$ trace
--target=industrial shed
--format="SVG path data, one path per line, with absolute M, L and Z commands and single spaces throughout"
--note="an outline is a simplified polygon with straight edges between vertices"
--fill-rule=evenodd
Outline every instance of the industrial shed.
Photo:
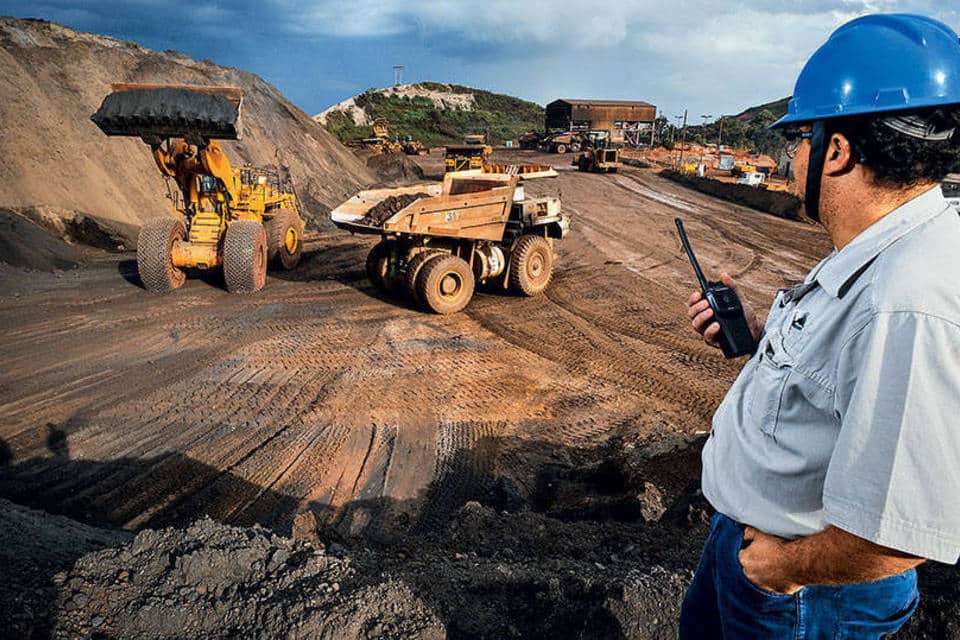
M 656 116 L 656 106 L 642 101 L 559 99 L 547 104 L 545 111 L 545 131 L 568 131 L 609 130 L 614 141 L 625 142 L 629 144 L 640 144 L 650 136 Z

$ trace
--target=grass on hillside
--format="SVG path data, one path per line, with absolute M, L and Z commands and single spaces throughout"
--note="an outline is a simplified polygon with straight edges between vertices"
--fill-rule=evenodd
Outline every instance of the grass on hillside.
M 428 145 L 442 145 L 461 141 L 464 135 L 472 133 L 485 133 L 490 144 L 498 144 L 509 139 L 515 139 L 523 132 L 543 127 L 544 109 L 537 104 L 508 96 L 456 85 L 450 86 L 427 82 L 420 85 L 430 90 L 474 94 L 476 103 L 474 110 L 437 109 L 431 100 L 421 97 L 387 96 L 375 91 L 366 91 L 355 98 L 357 105 L 365 109 L 370 120 L 381 117 L 389 119 L 391 136 L 410 135 Z M 372 136 L 371 127 L 356 127 L 349 117 L 338 111 L 328 114 L 326 128 L 342 142 Z

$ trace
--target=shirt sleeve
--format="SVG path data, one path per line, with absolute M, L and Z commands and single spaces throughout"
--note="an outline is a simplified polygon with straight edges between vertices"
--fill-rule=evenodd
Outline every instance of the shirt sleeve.
M 823 491 L 825 521 L 848 532 L 881 545 L 924 558 L 953 564 L 960 555 L 960 508 L 956 508 L 960 487 L 960 326 L 938 317 L 912 312 L 880 313 L 840 349 L 834 409 L 842 422 L 837 444 L 830 460 Z

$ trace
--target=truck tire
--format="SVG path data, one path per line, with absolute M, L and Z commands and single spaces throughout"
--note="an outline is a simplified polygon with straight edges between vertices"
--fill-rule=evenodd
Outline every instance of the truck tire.
M 303 223 L 296 211 L 284 209 L 277 212 L 272 219 L 265 221 L 264 226 L 267 235 L 268 251 L 268 259 L 274 266 L 287 270 L 292 270 L 298 265 L 302 254 L 302 243 Z
M 140 230 L 137 243 L 137 265 L 140 278 L 145 289 L 155 293 L 165 293 L 182 287 L 186 278 L 185 272 L 172 264 L 172 250 L 175 243 L 183 240 L 186 235 L 184 223 L 178 219 L 163 218 L 149 221 Z
M 417 295 L 426 309 L 438 314 L 451 314 L 461 311 L 470 301 L 474 291 L 475 281 L 473 272 L 468 263 L 461 258 L 451 255 L 433 256 L 420 270 L 416 283 Z
M 553 264 L 553 255 L 551 245 L 544 237 L 533 235 L 523 235 L 517 243 L 510 257 L 510 268 L 509 281 L 510 287 L 515 293 L 527 296 L 536 295 L 544 291 L 551 281 Z
M 368 278 L 375 287 L 382 292 L 389 293 L 392 288 L 392 280 L 389 276 L 389 261 L 392 250 L 391 242 L 381 241 L 370 250 L 366 259 L 366 263 L 365 267 Z
M 566 145 L 562 143 L 556 145 L 555 150 L 556 154 L 562 154 L 566 153 L 567 149 Z
M 581 145 L 578 143 L 572 143 L 570 146 L 570 151 L 574 153 L 577 153 L 581 151 Z
M 427 261 L 435 257 L 444 255 L 445 252 L 437 250 L 427 250 L 417 254 L 407 262 L 406 271 L 404 277 L 404 288 L 415 304 L 423 304 L 423 302 L 419 297 L 416 284 L 418 275 Z
M 266 271 L 268 259 L 268 249 L 266 233 L 263 224 L 254 220 L 238 220 L 228 224 L 223 243 L 223 268 L 226 287 L 232 293 L 248 293 L 258 291 L 264 287 L 266 280 Z

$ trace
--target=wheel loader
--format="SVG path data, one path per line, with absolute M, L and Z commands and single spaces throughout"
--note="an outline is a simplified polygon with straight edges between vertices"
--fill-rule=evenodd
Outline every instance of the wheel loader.
M 249 166 L 233 167 L 217 140 L 240 140 L 242 91 L 237 87 L 116 83 L 91 119 L 108 136 L 138 137 L 150 147 L 157 167 L 166 180 L 174 216 L 148 221 L 140 231 L 137 247 L 137 269 L 146 290 L 163 293 L 182 287 L 186 278 L 185 270 L 222 268 L 227 290 L 240 293 L 257 291 L 265 285 L 268 262 L 284 269 L 293 269 L 300 261 L 304 225 L 290 181 L 275 170 Z
M 352 233 L 380 235 L 382 240 L 371 249 L 366 261 L 366 272 L 372 283 L 384 293 L 405 292 L 418 307 L 440 314 L 456 313 L 467 306 L 478 284 L 529 296 L 544 292 L 551 280 L 554 262 L 554 242 L 564 237 L 569 229 L 569 219 L 561 213 L 560 199 L 555 197 L 526 198 L 521 180 L 558 175 L 548 167 L 535 167 L 530 171 L 512 168 L 501 171 L 472 170 L 445 174 L 443 184 L 431 183 L 394 188 L 362 191 L 333 210 L 331 218 L 335 225 Z
M 605 131 L 591 131 L 583 136 L 583 141 L 584 150 L 573 159 L 572 165 L 577 167 L 578 171 L 584 172 L 607 173 L 616 173 L 621 166 L 620 150 L 611 144 L 609 132 Z

